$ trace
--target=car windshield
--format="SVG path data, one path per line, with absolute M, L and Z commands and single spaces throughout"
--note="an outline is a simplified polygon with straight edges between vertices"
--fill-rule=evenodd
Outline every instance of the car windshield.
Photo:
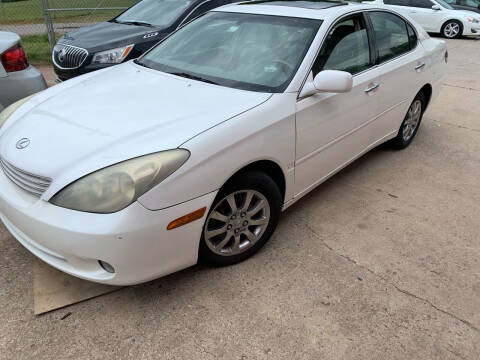
M 120 15 L 114 20 L 115 22 L 126 23 L 135 23 L 165 27 L 169 26 L 186 10 L 191 6 L 194 1 L 192 0 L 143 0 Z
M 443 0 L 435 0 L 439 5 L 445 8 L 449 9 L 454 10 L 454 7 L 453 7 L 449 4 Z
M 141 65 L 172 74 L 229 87 L 260 92 L 283 92 L 297 71 L 321 23 L 319 20 L 265 15 L 218 12 L 211 12 L 188 24 L 159 44 L 137 61 Z

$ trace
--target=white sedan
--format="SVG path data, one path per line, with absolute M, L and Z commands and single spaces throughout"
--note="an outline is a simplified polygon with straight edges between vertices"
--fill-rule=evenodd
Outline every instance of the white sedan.
M 370 3 L 379 6 L 384 6 L 406 16 L 410 17 L 419 24 L 427 31 L 433 33 L 438 33 L 447 38 L 458 38 L 462 36 L 467 36 L 476 37 L 480 36 L 480 15 L 476 12 L 464 10 L 458 10 L 443 0 L 376 0 Z
M 261 1 L 227 6 L 205 14 L 182 28 L 135 61 L 70 80 L 5 109 L 0 120 L 0 218 L 19 242 L 42 260 L 67 273 L 96 282 L 120 285 L 144 282 L 202 262 L 216 266 L 236 263 L 253 255 L 267 242 L 276 228 L 281 211 L 366 152 L 385 141 L 398 150 L 407 147 L 416 135 L 425 109 L 437 97 L 446 72 L 447 53 L 444 41 L 430 38 L 423 30 L 394 12 L 366 5 L 310 1 Z

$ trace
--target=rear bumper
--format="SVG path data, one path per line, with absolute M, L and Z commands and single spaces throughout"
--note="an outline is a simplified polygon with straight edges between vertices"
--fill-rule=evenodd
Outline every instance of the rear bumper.
M 40 71 L 33 66 L 29 66 L 26 70 L 8 73 L 6 77 L 0 77 L 0 88 L 5 89 L 9 90 L 0 92 L 0 109 L 3 105 L 4 109 L 11 104 L 21 99 L 47 88 L 47 85 Z
M 151 280 L 196 264 L 198 255 L 198 248 L 204 221 L 201 219 L 170 231 L 166 230 L 168 223 L 182 216 L 205 206 L 209 208 L 217 192 L 162 210 L 150 211 L 137 202 L 115 214 L 98 214 L 86 213 L 60 208 L 26 193 L 8 180 L 0 170 L 0 218 L 10 232 L 25 248 L 45 262 L 62 271 L 83 279 L 113 285 L 131 285 Z M 99 265 L 99 260 L 107 262 L 115 269 L 114 273 L 107 272 Z

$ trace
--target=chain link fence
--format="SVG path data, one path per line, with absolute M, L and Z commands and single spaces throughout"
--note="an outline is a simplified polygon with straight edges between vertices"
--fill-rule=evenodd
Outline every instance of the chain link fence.
M 11 31 L 19 34 L 22 38 L 22 43 L 32 63 L 50 63 L 51 49 L 61 35 L 80 27 L 93 24 L 111 19 L 140 0 L 0 0 L 0 30 Z

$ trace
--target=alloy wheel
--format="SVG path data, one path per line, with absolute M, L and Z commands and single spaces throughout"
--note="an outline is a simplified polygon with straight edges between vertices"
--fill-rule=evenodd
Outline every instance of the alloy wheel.
M 204 236 L 206 244 L 213 253 L 223 256 L 233 256 L 241 253 L 247 250 L 256 244 L 260 239 L 267 228 L 270 221 L 270 206 L 266 197 L 259 192 L 254 190 L 241 190 L 228 195 L 218 202 L 207 218 L 204 230 Z
M 460 30 L 460 26 L 458 23 L 452 22 L 446 25 L 443 32 L 444 32 L 444 35 L 448 38 L 454 38 L 459 34 Z
M 407 143 L 414 134 L 419 124 L 422 112 L 422 102 L 418 99 L 413 102 L 408 111 L 406 120 L 405 120 L 403 129 L 402 133 L 403 139 Z

